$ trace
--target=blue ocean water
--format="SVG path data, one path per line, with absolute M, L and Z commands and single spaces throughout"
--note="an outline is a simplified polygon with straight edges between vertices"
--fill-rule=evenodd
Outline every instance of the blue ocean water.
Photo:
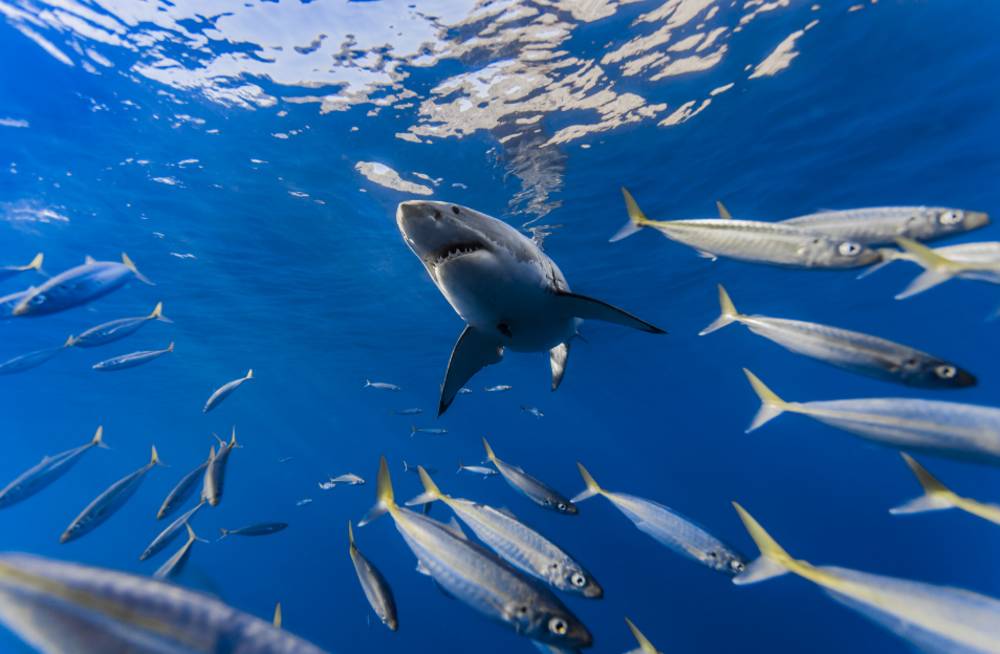
M 661 501 L 698 521 L 748 555 L 756 553 L 729 502 L 743 502 L 793 555 L 813 561 L 1000 595 L 997 527 L 958 512 L 892 518 L 886 511 L 919 490 L 897 454 L 798 416 L 784 416 L 751 435 L 743 434 L 758 405 L 739 368 L 750 368 L 789 401 L 902 395 L 999 406 L 994 287 L 955 281 L 904 302 L 892 300 L 917 271 L 903 262 L 858 282 L 853 272 L 797 271 L 705 258 L 650 231 L 611 245 L 606 240 L 626 219 L 618 188 L 627 184 L 651 218 L 711 217 L 718 198 L 738 217 L 776 220 L 824 208 L 927 204 L 1000 212 L 1000 98 L 993 75 L 1000 67 L 1000 10 L 974 0 L 778 3 L 652 2 L 225 2 L 30 1 L 0 6 L 0 263 L 24 263 L 43 250 L 48 273 L 126 252 L 157 286 L 131 285 L 81 309 L 1 324 L 0 360 L 53 345 L 101 321 L 148 312 L 160 300 L 174 325 L 152 323 L 130 338 L 95 350 L 69 349 L 38 369 L 0 379 L 0 414 L 5 418 L 0 480 L 11 479 L 45 455 L 84 443 L 101 423 L 111 451 L 91 451 L 69 475 L 31 500 L 0 512 L 1 548 L 151 575 L 161 560 L 140 563 L 137 556 L 161 527 L 154 514 L 169 489 L 235 424 L 242 446 L 231 457 L 224 501 L 194 520 L 200 536 L 264 520 L 290 523 L 280 535 L 198 544 L 181 582 L 264 618 L 282 601 L 286 628 L 333 652 L 531 652 L 529 643 L 446 597 L 414 570 L 415 560 L 387 518 L 357 531 L 358 545 L 390 580 L 399 608 L 400 630 L 391 634 L 370 615 L 348 557 L 346 527 L 372 504 L 378 455 L 387 455 L 400 498 L 420 491 L 402 461 L 434 466 L 443 491 L 509 509 L 573 553 L 606 588 L 600 602 L 563 598 L 595 634 L 595 652 L 621 652 L 635 646 L 622 619 L 628 615 L 662 651 L 905 652 L 907 646 L 797 578 L 743 588 L 658 546 L 602 499 L 589 500 L 572 519 L 539 509 L 497 479 L 452 474 L 459 460 L 478 463 L 485 434 L 503 459 L 521 465 L 568 495 L 583 488 L 574 462 L 584 462 L 603 486 Z M 576 290 L 620 306 L 670 330 L 660 338 L 600 323 L 585 323 L 560 391 L 551 394 L 546 356 L 511 353 L 478 376 L 442 419 L 432 417 L 448 354 L 462 325 L 396 231 L 395 205 L 414 196 L 453 201 L 527 227 L 548 225 L 545 248 Z M 862 378 L 795 356 L 735 325 L 705 338 L 695 334 L 717 316 L 717 282 L 724 282 L 740 310 L 834 324 L 891 338 L 957 361 L 980 377 L 976 388 L 937 394 Z M 147 461 L 153 443 L 168 467 L 153 470 L 133 500 L 96 532 L 65 546 L 57 541 L 62 530 L 98 492 Z M 934 473 L 963 495 L 996 502 L 1000 489 L 995 469 L 923 457 Z M 97 374 L 89 366 L 114 354 L 165 347 L 174 340 L 176 352 L 135 370 Z M 200 411 L 212 390 L 252 368 L 256 377 L 207 416 Z M 322 491 L 317 483 L 350 470 L 369 484 Z M 3 283 L 4 294 L 40 281 L 26 273 Z M 998 239 L 995 225 L 948 242 Z M 12 634 L 1 633 L 0 652 L 28 651 Z M 399 393 L 363 388 L 365 379 L 398 383 Z M 444 436 L 410 435 L 411 425 L 445 427 Z M 417 417 L 391 415 L 408 406 L 425 409 Z M 509 393 L 483 393 L 494 383 L 514 386 Z M 543 419 L 519 410 L 536 405 Z

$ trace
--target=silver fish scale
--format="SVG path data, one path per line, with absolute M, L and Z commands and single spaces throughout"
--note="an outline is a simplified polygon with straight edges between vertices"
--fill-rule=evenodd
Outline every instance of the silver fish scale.
M 1000 409 L 975 405 L 939 401 L 898 398 L 872 398 L 810 402 L 797 405 L 809 416 L 852 433 L 896 446 L 918 448 L 958 458 L 981 459 L 1000 465 Z
M 589 578 L 585 571 L 557 546 L 526 525 L 494 508 L 464 500 L 450 500 L 449 505 L 477 536 L 505 560 L 528 573 L 564 590 L 575 590 L 572 586 L 566 583 L 566 571 L 577 571 Z

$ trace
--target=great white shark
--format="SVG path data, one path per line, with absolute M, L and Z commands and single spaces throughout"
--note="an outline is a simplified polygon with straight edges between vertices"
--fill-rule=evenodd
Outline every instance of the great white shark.
M 398 227 L 405 242 L 423 264 L 431 279 L 466 324 L 453 349 L 441 389 L 438 416 L 446 411 L 463 385 L 484 367 L 501 361 L 505 348 L 522 352 L 549 351 L 552 374 L 552 391 L 562 382 L 571 343 L 583 318 L 601 320 L 660 335 L 663 330 L 623 310 L 599 300 L 571 292 L 566 279 L 556 264 L 531 240 L 504 222 L 469 208 L 447 202 L 410 200 L 399 204 L 396 215 Z

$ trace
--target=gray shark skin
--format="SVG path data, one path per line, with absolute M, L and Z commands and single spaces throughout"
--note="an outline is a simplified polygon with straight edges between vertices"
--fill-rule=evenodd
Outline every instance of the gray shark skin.
M 505 349 L 522 352 L 549 352 L 552 371 L 552 390 L 558 387 L 564 374 L 571 341 L 577 334 L 582 319 L 601 320 L 660 335 L 663 330 L 605 302 L 573 293 L 558 266 L 531 240 L 503 222 L 469 208 L 445 202 L 411 200 L 401 203 L 397 209 L 397 224 L 404 241 L 423 264 L 432 280 L 466 325 L 453 349 L 441 391 L 438 416 L 446 411 L 461 388 L 482 368 L 500 362 Z

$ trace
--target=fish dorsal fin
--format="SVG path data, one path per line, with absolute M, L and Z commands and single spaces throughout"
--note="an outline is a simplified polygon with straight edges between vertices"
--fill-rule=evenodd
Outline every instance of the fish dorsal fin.
M 901 515 L 955 508 L 955 494 L 951 491 L 919 463 L 907 454 L 900 453 L 904 460 L 917 479 L 923 491 L 922 495 L 889 510 L 892 515 Z
M 717 200 L 716 205 L 718 212 L 719 218 L 725 220 L 732 220 L 733 217 L 727 208 L 722 202 Z
M 500 513 L 513 520 L 517 520 L 517 518 L 513 512 L 508 507 L 504 506 L 495 509 Z
M 568 359 L 570 349 L 570 345 L 567 341 L 556 346 L 550 350 L 550 364 L 552 376 L 551 388 L 554 392 L 561 383 L 564 376 Z
M 438 415 L 442 415 L 454 401 L 459 389 L 483 368 L 499 362 L 503 356 L 503 347 L 499 340 L 476 329 L 467 324 L 454 346 L 449 361 L 445 377 L 441 387 Z
M 655 647 L 640 631 L 630 619 L 626 617 L 625 619 L 628 626 L 633 635 L 640 646 L 639 651 L 643 654 L 659 654 L 658 650 Z
M 651 333 L 663 334 L 665 331 L 621 309 L 599 300 L 567 291 L 554 291 L 555 305 L 562 314 L 568 317 L 599 320 L 616 324 Z
M 275 628 L 280 629 L 282 628 L 282 606 L 280 601 L 276 603 L 273 615 L 272 623 Z
M 85 258 L 85 265 L 90 265 L 96 263 L 96 260 L 90 255 L 86 255 Z
M 448 531 L 461 540 L 467 541 L 468 538 L 462 529 L 456 518 L 452 516 L 448 523 L 443 523 L 443 527 Z

